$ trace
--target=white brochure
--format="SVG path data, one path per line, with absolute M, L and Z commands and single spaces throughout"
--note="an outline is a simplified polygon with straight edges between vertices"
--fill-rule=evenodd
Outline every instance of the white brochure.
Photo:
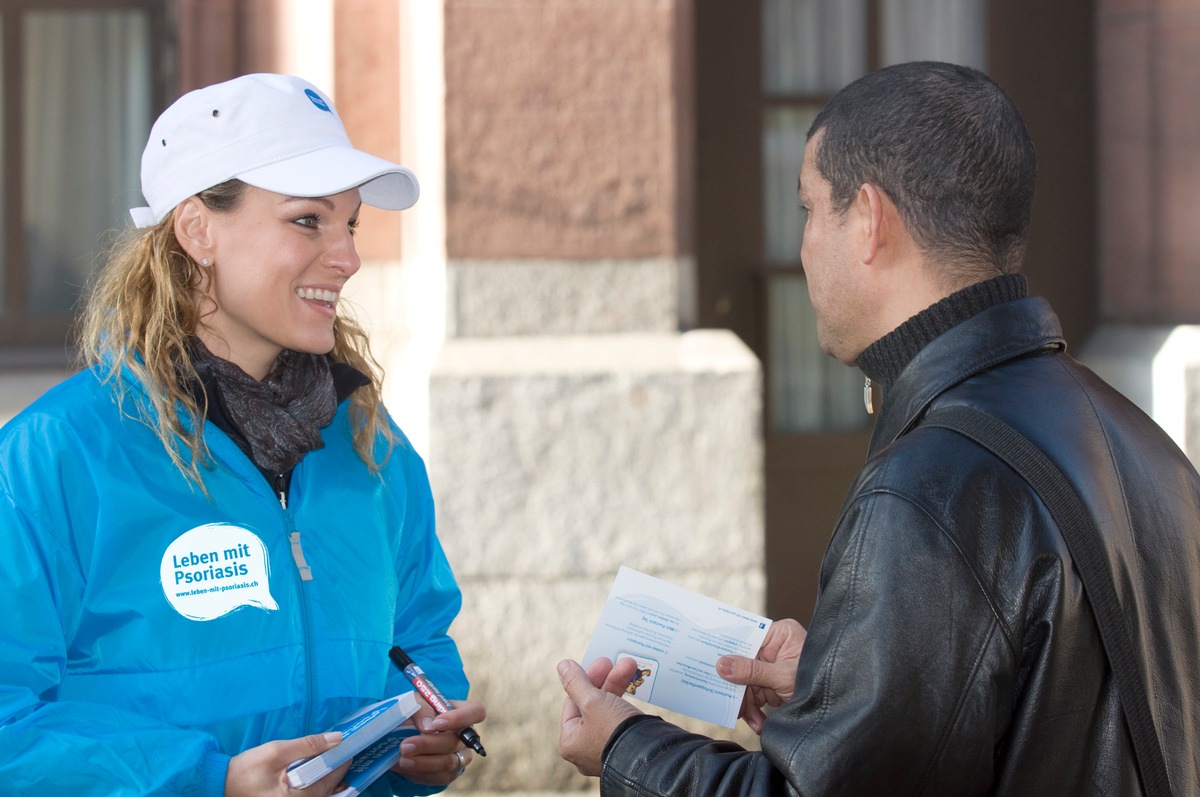
M 692 717 L 730 728 L 735 726 L 746 687 L 727 682 L 716 673 L 716 661 L 724 654 L 756 656 L 772 620 L 623 566 L 619 570 L 583 659 L 584 668 L 597 658 L 606 657 L 615 662 L 630 656 L 638 661 L 638 673 L 626 690 L 627 696 Z

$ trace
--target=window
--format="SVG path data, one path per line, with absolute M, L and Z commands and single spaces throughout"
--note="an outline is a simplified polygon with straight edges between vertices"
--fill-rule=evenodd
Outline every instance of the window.
M 0 186 L 0 345 L 63 347 L 80 294 L 113 233 L 129 225 L 128 208 L 140 205 L 140 157 L 160 92 L 164 3 L 145 0 L 64 0 L 0 0 L 0 97 L 6 110 L 0 136 Z
M 986 52 L 986 5 L 984 0 L 762 0 L 762 159 L 763 223 L 769 428 L 778 433 L 861 429 L 870 422 L 862 407 L 862 375 L 822 354 L 817 346 L 815 321 L 799 259 L 803 221 L 796 197 L 796 178 L 801 167 L 807 129 L 828 98 L 844 85 L 874 69 L 899 62 L 928 59 L 949 61 L 984 68 Z

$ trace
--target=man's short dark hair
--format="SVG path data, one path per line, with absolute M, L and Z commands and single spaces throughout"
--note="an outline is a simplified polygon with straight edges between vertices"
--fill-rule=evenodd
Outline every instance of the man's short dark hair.
M 824 131 L 816 153 L 816 169 L 832 186 L 833 211 L 844 214 L 863 183 L 870 183 L 890 196 L 915 242 L 955 272 L 951 275 L 977 278 L 1019 271 L 1024 258 L 1036 175 L 1036 160 L 1030 135 L 1013 102 L 990 78 L 976 69 L 940 62 L 911 62 L 888 67 L 859 79 L 837 93 L 815 119 L 807 137 Z

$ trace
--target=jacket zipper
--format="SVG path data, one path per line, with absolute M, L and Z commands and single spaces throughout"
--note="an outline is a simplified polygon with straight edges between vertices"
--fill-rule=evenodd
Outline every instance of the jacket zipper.
M 292 556 L 300 576 L 301 581 L 312 581 L 311 567 L 306 562 L 303 550 L 300 532 L 291 528 L 291 516 L 288 510 L 287 494 L 284 474 L 276 474 L 273 486 L 281 506 L 288 520 L 288 535 Z
M 311 569 L 307 563 L 303 551 L 300 532 L 294 528 L 293 513 L 289 510 L 285 477 L 284 474 L 276 474 L 272 485 L 280 504 L 291 551 L 296 567 L 296 572 L 298 579 L 305 663 L 306 670 L 308 674 L 305 707 L 302 727 L 309 730 L 312 726 L 312 718 L 316 697 L 316 673 L 313 658 L 311 615 L 306 583 L 312 580 Z

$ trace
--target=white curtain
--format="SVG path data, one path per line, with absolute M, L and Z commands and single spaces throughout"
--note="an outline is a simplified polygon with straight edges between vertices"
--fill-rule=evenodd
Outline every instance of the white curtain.
M 766 109 L 763 124 L 764 259 L 768 266 L 799 264 L 803 221 L 796 197 L 796 181 L 802 161 L 806 133 L 821 104 L 804 104 L 804 96 L 830 95 L 867 71 L 867 17 L 865 0 L 763 0 L 763 90 L 767 96 L 790 96 L 789 101 Z M 777 275 L 767 279 L 767 295 L 771 428 L 778 431 L 827 431 L 861 427 L 868 421 L 862 402 L 863 375 L 857 370 L 843 366 L 820 352 L 817 341 L 815 319 L 803 277 Z M 913 60 L 944 60 L 982 68 L 986 65 L 986 0 L 881 0 L 880 60 L 884 65 Z
M 986 0 L 882 0 L 882 63 L 886 65 L 917 60 L 939 60 L 983 69 L 986 65 Z
M 815 320 L 803 276 L 778 276 L 768 279 L 767 294 L 769 324 L 770 420 L 772 428 L 781 430 L 857 428 L 863 424 L 865 415 L 860 401 L 853 401 L 856 389 L 861 395 L 861 375 L 826 356 L 818 348 Z M 819 108 L 815 106 L 770 108 L 764 121 L 763 164 L 765 243 L 768 264 L 798 264 L 805 217 L 797 198 L 797 179 L 803 160 L 806 133 Z
M 801 107 L 783 106 L 767 110 L 764 120 L 763 135 L 763 199 L 765 234 L 764 241 L 766 261 L 773 264 L 790 264 L 799 262 L 803 219 L 797 195 L 799 169 L 802 165 L 807 131 L 816 115 L 817 107 Z
M 843 430 L 863 427 L 867 417 L 862 400 L 863 376 L 857 369 L 847 367 L 820 351 L 817 339 L 815 315 L 808 297 L 806 280 L 799 276 L 775 277 L 769 284 L 768 309 L 771 319 L 768 366 L 772 376 L 770 387 L 770 426 L 776 430 Z
M 128 208 L 143 204 L 140 193 L 140 156 L 150 126 L 151 88 L 150 28 L 145 13 L 135 11 L 33 12 L 24 16 L 23 105 L 26 243 L 30 283 L 29 310 L 38 314 L 70 313 L 103 248 L 110 242 L 109 232 L 129 224 Z
M 831 93 L 862 74 L 866 68 L 866 0 L 763 0 L 763 60 L 764 88 L 767 93 L 816 94 Z

